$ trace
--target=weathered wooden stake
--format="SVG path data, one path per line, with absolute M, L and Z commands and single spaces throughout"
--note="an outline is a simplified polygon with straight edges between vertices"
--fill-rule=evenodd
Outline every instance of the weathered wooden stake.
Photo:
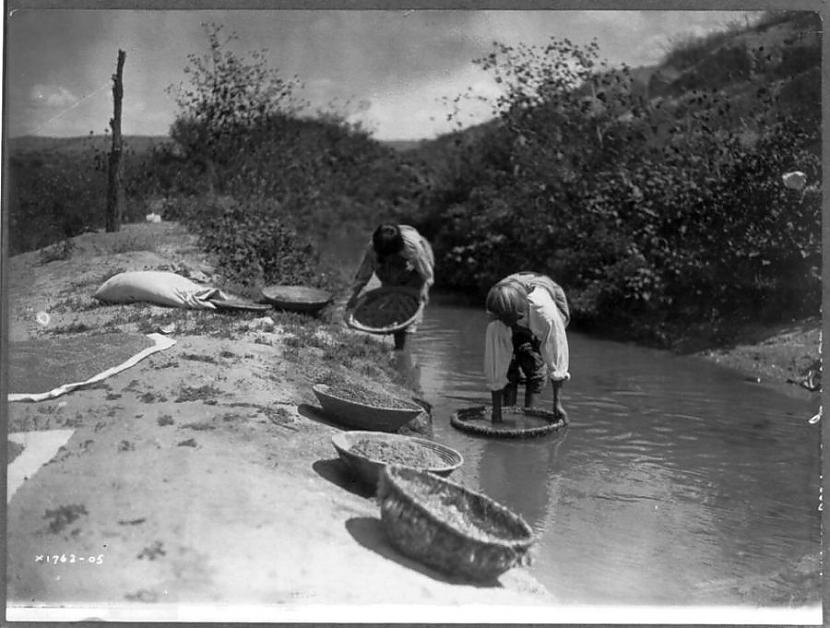
M 109 121 L 112 132 L 112 146 L 109 158 L 106 221 L 106 232 L 119 232 L 123 212 L 122 165 L 122 153 L 123 145 L 121 131 L 121 117 L 123 90 L 122 74 L 126 53 L 119 49 L 117 59 L 117 72 L 112 76 L 113 82 L 114 117 Z

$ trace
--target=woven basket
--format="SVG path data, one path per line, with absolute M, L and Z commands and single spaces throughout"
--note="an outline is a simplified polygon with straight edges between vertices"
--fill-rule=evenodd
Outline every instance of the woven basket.
M 453 413 L 450 420 L 451 425 L 458 430 L 484 436 L 500 438 L 533 438 L 543 436 L 557 431 L 566 425 L 565 421 L 557 417 L 553 412 L 536 408 L 502 407 L 502 415 L 503 421 L 499 423 L 492 423 L 490 416 L 490 408 L 486 406 L 475 406 L 460 409 Z
M 423 407 L 412 402 L 407 408 L 382 407 L 364 404 L 337 396 L 331 393 L 329 386 L 322 384 L 316 384 L 312 388 L 325 413 L 345 426 L 365 430 L 372 430 L 388 432 L 395 432 L 423 412 Z
M 227 298 L 211 298 L 207 300 L 214 305 L 217 310 L 236 310 L 264 312 L 272 309 L 270 304 L 257 303 L 244 298 L 232 295 L 225 295 Z
M 278 309 L 305 313 L 316 313 L 328 304 L 332 300 L 332 295 L 324 290 L 304 286 L 284 285 L 274 285 L 265 287 L 261 290 L 263 298 Z
M 332 436 L 332 444 L 345 463 L 366 483 L 376 487 L 381 469 L 393 460 L 367 457 L 353 450 L 354 446 L 360 442 L 365 440 L 397 447 L 400 452 L 399 457 L 403 458 L 403 452 L 412 447 L 419 447 L 427 450 L 442 462 L 424 466 L 418 462 L 405 463 L 396 459 L 395 463 L 447 477 L 464 462 L 462 455 L 454 449 L 426 439 L 367 431 L 353 431 L 339 433 Z
M 384 286 L 367 292 L 362 295 L 355 306 L 346 316 L 346 321 L 349 326 L 359 331 L 376 334 L 390 334 L 403 330 L 413 323 L 422 311 L 423 307 L 418 291 L 410 288 L 388 286 Z
M 378 488 L 382 525 L 392 544 L 405 555 L 444 573 L 476 581 L 491 581 L 514 566 L 530 564 L 529 550 L 536 538 L 531 528 L 521 517 L 485 495 L 472 491 L 446 479 L 427 473 L 395 465 L 387 465 L 381 470 Z

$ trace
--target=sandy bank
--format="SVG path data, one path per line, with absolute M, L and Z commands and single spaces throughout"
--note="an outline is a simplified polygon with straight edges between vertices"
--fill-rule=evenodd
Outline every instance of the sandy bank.
M 127 226 L 120 234 L 82 235 L 70 259 L 40 264 L 34 252 L 11 260 L 8 289 L 11 339 L 97 333 L 108 330 L 147 332 L 172 322 L 176 345 L 97 385 L 46 402 L 9 404 L 9 431 L 73 429 L 72 437 L 51 461 L 21 485 L 8 505 L 9 605 L 100 607 L 100 616 L 125 617 L 118 613 L 179 613 L 184 605 L 247 605 L 264 611 L 266 619 L 278 620 L 287 609 L 333 605 L 547 605 L 555 599 L 521 568 L 509 571 L 496 586 L 476 586 L 449 579 L 398 554 L 384 538 L 375 501 L 341 466 L 329 438 L 340 429 L 318 414 L 310 384 L 325 371 L 376 381 L 381 388 L 406 395 L 377 360 L 390 352 L 384 348 L 361 347 L 360 354 L 349 353 L 336 325 L 321 333 L 308 330 L 296 316 L 274 326 L 254 320 L 262 314 L 231 315 L 170 309 L 144 305 L 100 306 L 89 297 L 104 278 L 118 270 L 163 269 L 211 274 L 211 266 L 194 248 L 192 239 L 173 224 Z M 43 555 L 74 555 L 75 563 L 45 564 Z M 37 312 L 49 312 L 50 322 L 46 327 L 36 322 Z M 461 470 L 455 478 L 474 487 L 474 479 Z
M 276 326 L 257 320 L 262 314 L 228 314 L 175 310 L 145 305 L 101 306 L 89 296 L 106 277 L 121 270 L 168 270 L 215 280 L 210 260 L 196 248 L 193 238 L 173 223 L 126 226 L 120 234 L 83 234 L 68 259 L 42 263 L 37 252 L 11 258 L 8 273 L 9 334 L 12 340 L 94 334 L 103 331 L 150 332 L 171 324 L 176 345 L 93 387 L 49 401 L 8 405 L 9 431 L 72 429 L 72 435 L 56 456 L 18 489 L 8 506 L 7 540 L 10 605 L 93 607 L 98 616 L 122 619 L 178 616 L 187 605 L 228 609 L 238 604 L 256 610 L 262 620 L 281 621 L 307 609 L 367 609 L 399 604 L 427 608 L 545 608 L 561 604 L 522 568 L 510 570 L 496 586 L 477 586 L 451 580 L 400 555 L 385 541 L 375 500 L 342 467 L 329 439 L 340 429 L 317 412 L 311 383 L 332 372 L 405 396 L 409 394 L 394 378 L 388 347 L 371 340 L 352 346 L 353 336 L 339 325 L 274 314 Z M 779 385 L 797 377 L 804 362 L 818 357 L 819 320 L 757 334 L 734 347 L 703 354 L 709 359 Z M 55 554 L 96 559 L 47 565 L 36 558 Z M 474 472 L 462 467 L 453 478 L 475 489 Z M 37 312 L 49 312 L 49 325 L 37 323 Z

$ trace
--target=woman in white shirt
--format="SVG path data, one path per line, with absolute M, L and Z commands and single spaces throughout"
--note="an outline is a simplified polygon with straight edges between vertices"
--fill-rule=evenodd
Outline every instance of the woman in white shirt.
M 493 318 L 486 329 L 484 369 L 487 385 L 491 392 L 493 406 L 492 421 L 502 421 L 501 411 L 502 405 L 515 406 L 520 372 L 524 374 L 526 381 L 524 407 L 533 407 L 544 387 L 546 378 L 551 380 L 553 391 L 553 410 L 556 416 L 566 421 L 567 415 L 563 407 L 560 394 L 562 383 L 570 378 L 568 345 L 565 329 L 571 317 L 563 289 L 547 276 L 536 273 L 523 272 L 508 276 L 493 286 L 487 295 L 486 306 L 488 314 Z

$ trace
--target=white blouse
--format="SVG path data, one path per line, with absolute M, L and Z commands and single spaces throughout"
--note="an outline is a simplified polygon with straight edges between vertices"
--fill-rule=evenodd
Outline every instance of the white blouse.
M 528 314 L 517 322 L 526 327 L 540 340 L 540 352 L 546 366 L 548 375 L 552 381 L 562 381 L 570 379 L 569 368 L 569 352 L 565 328 L 564 316 L 548 291 L 543 288 L 534 288 L 528 295 Z M 513 354 L 512 329 L 498 320 L 489 323 L 485 337 L 484 372 L 488 388 L 492 391 L 503 389 L 508 384 L 507 373 Z

